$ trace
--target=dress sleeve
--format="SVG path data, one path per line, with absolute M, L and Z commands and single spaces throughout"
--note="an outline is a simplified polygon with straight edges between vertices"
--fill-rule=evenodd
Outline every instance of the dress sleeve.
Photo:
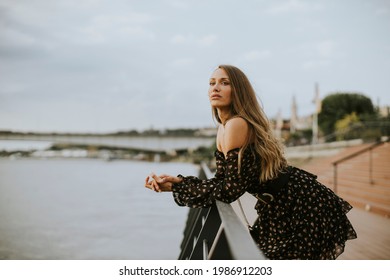
M 238 157 L 239 149 L 235 149 L 228 152 L 225 160 L 223 154 L 217 151 L 216 156 L 217 170 L 214 178 L 202 180 L 193 176 L 189 176 L 185 177 L 181 175 L 177 175 L 182 178 L 182 182 L 173 185 L 172 188 L 173 196 L 176 203 L 181 206 L 186 206 L 194 208 L 201 207 L 208 207 L 212 205 L 216 199 L 227 203 L 231 203 L 241 196 L 253 182 L 253 174 L 250 174 L 250 162 L 252 162 L 245 157 L 241 162 L 241 167 L 239 172 L 238 165 Z

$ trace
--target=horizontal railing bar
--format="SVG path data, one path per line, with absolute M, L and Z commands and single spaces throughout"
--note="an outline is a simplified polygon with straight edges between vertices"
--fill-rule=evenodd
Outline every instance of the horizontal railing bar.
M 345 157 L 340 159 L 333 162 L 331 163 L 334 165 L 336 165 L 340 163 L 355 157 L 359 155 L 377 147 L 378 146 L 382 145 L 385 142 L 381 141 L 378 141 L 371 145 L 355 152 Z
M 261 251 L 253 240 L 247 228 L 243 224 L 233 209 L 231 205 L 220 201 L 216 201 L 217 208 L 220 215 L 226 236 L 229 245 L 234 259 L 245 259 L 262 260 L 267 259 Z

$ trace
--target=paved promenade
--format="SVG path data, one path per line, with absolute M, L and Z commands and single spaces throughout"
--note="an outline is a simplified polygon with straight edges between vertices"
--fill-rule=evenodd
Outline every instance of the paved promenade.
M 359 238 L 353 240 L 347 241 L 345 252 L 337 259 L 344 260 L 390 260 L 390 219 L 376 214 L 374 214 L 358 208 L 354 208 L 347 214 L 356 231 Z

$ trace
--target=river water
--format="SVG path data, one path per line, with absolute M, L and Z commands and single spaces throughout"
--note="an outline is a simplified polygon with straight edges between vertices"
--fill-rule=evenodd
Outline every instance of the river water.
M 0 259 L 17 259 L 94 260 L 98 259 L 107 260 L 128 259 L 132 260 L 177 259 L 180 251 L 180 244 L 188 211 L 188 208 L 176 206 L 170 193 L 157 193 L 150 191 L 143 186 L 146 175 L 153 171 L 157 173 L 196 175 L 198 171 L 197 166 L 188 163 L 160 163 L 129 161 L 107 161 L 92 159 L 45 159 L 23 158 L 11 160 L 3 158 L 0 162 Z

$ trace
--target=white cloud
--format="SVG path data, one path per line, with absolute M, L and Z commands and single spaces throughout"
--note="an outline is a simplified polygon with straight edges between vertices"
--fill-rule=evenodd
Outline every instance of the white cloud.
M 154 20 L 153 16 L 143 13 L 130 12 L 126 15 L 120 15 L 116 16 L 110 15 L 102 15 L 96 16 L 84 27 L 80 28 L 80 37 L 75 39 L 81 42 L 94 43 L 110 42 L 112 39 L 116 38 L 122 41 L 122 39 L 126 40 L 130 39 L 129 37 L 145 38 L 151 40 L 155 39 L 155 34 L 145 26 Z
M 154 21 L 155 19 L 156 18 L 151 15 L 146 13 L 143 13 L 130 11 L 119 15 L 104 14 L 97 16 L 96 15 L 93 19 L 93 23 L 97 24 L 102 27 L 109 28 L 115 26 L 127 25 L 132 24 L 142 24 L 142 25 L 150 23 Z
M 214 34 L 209 34 L 201 37 L 197 37 L 191 34 L 184 35 L 182 34 L 176 34 L 171 38 L 170 42 L 175 45 L 192 44 L 196 44 L 197 46 L 204 47 L 208 47 L 214 45 L 218 37 Z
M 145 38 L 149 40 L 154 40 L 155 38 L 156 37 L 154 32 L 145 28 L 141 26 L 126 26 L 128 27 L 123 27 L 118 30 L 118 35 L 120 36 L 124 36 L 123 39 L 126 39 L 126 36 L 130 36 L 133 37 L 133 36 Z
M 271 57 L 271 51 L 267 50 L 260 50 L 262 51 L 257 50 L 253 50 L 246 53 L 242 56 L 243 59 L 248 61 L 261 60 L 266 59 L 270 57 Z
M 213 45 L 216 41 L 217 40 L 217 36 L 213 34 L 210 34 L 202 37 L 198 40 L 198 44 L 203 47 L 207 47 Z
M 312 70 L 324 67 L 327 67 L 332 63 L 328 60 L 322 60 L 318 59 L 320 60 L 313 60 L 305 61 L 302 66 L 303 69 L 306 70 Z
M 327 67 L 332 64 L 335 59 L 341 59 L 342 55 L 337 48 L 337 42 L 330 40 L 322 40 L 324 41 L 314 42 L 304 44 L 294 51 L 297 55 L 301 54 L 303 62 L 301 67 L 305 70 L 309 70 L 318 69 L 322 68 Z
M 318 3 L 308 2 L 310 1 L 294 0 L 288 0 L 286 1 L 272 1 L 271 7 L 270 5 L 265 11 L 267 13 L 273 15 L 277 15 L 289 13 L 294 12 L 307 12 L 321 9 L 321 7 Z
M 167 3 L 171 6 L 176 9 L 184 10 L 188 10 L 190 7 L 190 3 L 186 1 L 178 0 L 168 0 Z
M 192 64 L 193 64 L 194 60 L 193 58 L 179 58 L 181 59 L 177 59 L 172 62 L 172 65 L 176 67 L 179 67 L 188 66 Z
M 170 41 L 173 44 L 183 44 L 190 43 L 192 40 L 192 36 L 188 35 L 177 34 L 173 36 Z
M 390 7 L 380 0 L 367 4 L 358 3 L 352 6 L 345 1 L 307 0 L 248 0 L 245 5 L 231 1 L 154 0 L 150 1 L 68 0 L 0 0 L 0 129 L 52 129 L 56 118 L 48 124 L 55 109 L 63 125 L 55 130 L 92 129 L 113 130 L 119 127 L 180 125 L 185 123 L 187 115 L 195 126 L 210 122 L 207 97 L 207 80 L 215 66 L 221 63 L 232 63 L 242 68 L 254 83 L 268 113 L 274 116 L 280 104 L 280 97 L 294 91 L 304 94 L 312 91 L 311 84 L 318 79 L 329 88 L 354 88 L 367 92 L 385 104 L 389 104 L 388 90 L 390 85 L 385 74 L 389 72 L 389 38 L 387 30 Z M 81 123 L 71 119 L 65 124 L 69 108 L 75 107 L 86 114 Z M 223 10 L 235 17 L 220 23 L 218 17 Z M 93 118 L 100 117 L 105 125 L 99 128 Z M 177 108 L 178 101 L 184 101 L 191 106 Z M 165 107 L 165 114 L 149 114 L 160 110 Z M 351 21 L 346 14 L 362 20 Z M 195 119 L 195 110 L 204 110 Z M 137 120 L 135 124 L 128 120 Z
M 316 49 L 319 55 L 323 57 L 329 57 L 333 56 L 335 52 L 336 42 L 329 40 L 319 42 L 316 46 Z

